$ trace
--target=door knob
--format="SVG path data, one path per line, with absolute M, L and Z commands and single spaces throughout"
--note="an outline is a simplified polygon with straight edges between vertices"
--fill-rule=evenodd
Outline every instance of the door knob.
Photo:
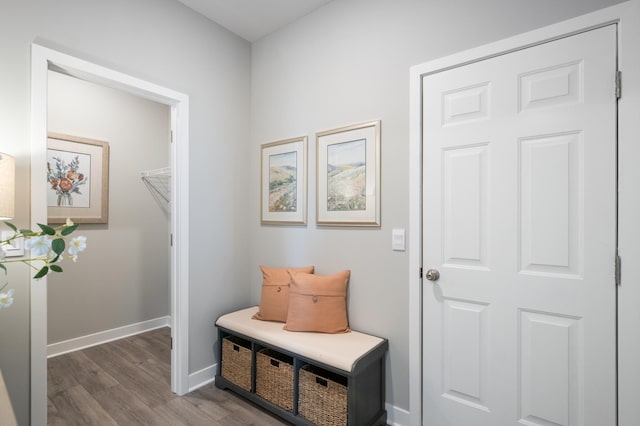
M 440 275 L 438 270 L 436 269 L 430 269 L 426 272 L 426 276 L 427 280 L 432 281 L 436 281 L 439 279 Z

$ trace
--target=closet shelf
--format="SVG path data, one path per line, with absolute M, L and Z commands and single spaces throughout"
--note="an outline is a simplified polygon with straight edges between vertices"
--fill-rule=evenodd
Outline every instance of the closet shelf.
M 159 197 L 167 203 L 170 203 L 171 197 L 170 189 L 171 185 L 171 167 L 165 167 L 159 169 L 149 170 L 140 172 L 140 175 L 143 181 L 153 195 L 157 198 Z

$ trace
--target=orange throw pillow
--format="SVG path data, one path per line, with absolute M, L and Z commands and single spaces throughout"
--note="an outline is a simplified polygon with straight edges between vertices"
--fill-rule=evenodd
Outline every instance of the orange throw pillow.
M 266 267 L 261 265 L 260 268 L 263 275 L 263 279 L 259 309 L 253 317 L 255 319 L 267 321 L 285 322 L 287 318 L 291 277 L 289 271 L 297 271 L 312 274 L 314 271 L 314 266 L 303 267 L 299 268 L 274 268 Z
M 346 270 L 335 274 L 326 276 L 295 272 L 291 273 L 292 278 L 289 296 L 289 305 L 287 318 L 284 329 L 290 331 L 299 331 L 333 333 L 342 333 L 350 331 L 348 322 L 346 296 L 348 283 L 350 276 L 350 271 Z

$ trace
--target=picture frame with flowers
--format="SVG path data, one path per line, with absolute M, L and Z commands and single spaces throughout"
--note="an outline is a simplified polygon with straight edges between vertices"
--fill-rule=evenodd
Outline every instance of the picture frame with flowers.
M 92 223 L 101 224 L 108 223 L 109 199 L 109 142 L 57 133 L 49 133 L 47 143 L 47 190 L 48 224 L 64 223 L 69 218 L 76 223 Z

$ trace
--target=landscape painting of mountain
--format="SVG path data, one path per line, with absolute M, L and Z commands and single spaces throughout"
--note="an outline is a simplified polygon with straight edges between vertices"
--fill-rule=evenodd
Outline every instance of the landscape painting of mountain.
M 327 146 L 328 169 L 327 174 L 327 211 L 366 211 L 366 139 L 333 144 Z
M 268 208 L 269 212 L 297 212 L 297 152 L 293 151 L 269 156 L 269 199 Z

